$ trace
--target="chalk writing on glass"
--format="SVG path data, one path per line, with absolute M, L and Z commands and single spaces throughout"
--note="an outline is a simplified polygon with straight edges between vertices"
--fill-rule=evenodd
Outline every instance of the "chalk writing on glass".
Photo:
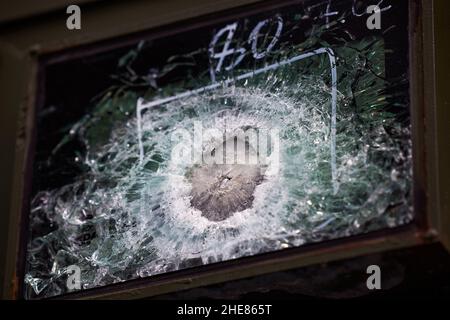
M 210 57 L 212 61 L 210 69 L 210 74 L 212 82 L 216 82 L 216 74 L 222 71 L 225 59 L 229 56 L 235 57 L 237 52 L 239 53 L 235 59 L 223 68 L 227 71 L 229 71 L 236 67 L 242 61 L 248 51 L 244 47 L 233 48 L 231 47 L 234 35 L 238 26 L 238 22 L 235 22 L 226 26 L 218 31 L 213 37 L 208 50 Z M 257 60 L 264 58 L 273 48 L 277 44 L 283 28 L 283 20 L 280 16 L 276 16 L 275 19 L 277 26 L 274 34 L 269 44 L 264 49 L 258 48 L 258 39 L 263 35 L 261 31 L 265 27 L 269 25 L 271 19 L 266 19 L 259 22 L 250 33 L 247 43 L 251 45 L 252 57 Z M 217 52 L 216 51 L 219 41 L 223 38 L 225 38 L 221 51 Z M 218 62 L 214 65 L 215 59 Z

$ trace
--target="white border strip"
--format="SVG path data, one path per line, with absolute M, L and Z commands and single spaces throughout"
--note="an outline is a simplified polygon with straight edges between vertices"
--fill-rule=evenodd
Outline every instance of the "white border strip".
M 337 192 L 337 178 L 336 155 L 336 119 L 337 97 L 337 72 L 335 55 L 332 49 L 328 48 L 321 48 L 316 50 L 296 56 L 292 58 L 281 61 L 250 72 L 245 73 L 236 77 L 219 82 L 215 82 L 209 85 L 193 90 L 189 90 L 179 94 L 165 98 L 147 102 L 145 102 L 143 98 L 139 98 L 137 102 L 137 106 L 136 110 L 137 114 L 137 120 L 140 160 L 142 164 L 144 156 L 142 137 L 142 112 L 147 109 L 183 98 L 202 93 L 215 89 L 221 86 L 226 86 L 239 80 L 250 78 L 270 70 L 274 70 L 280 67 L 314 56 L 322 54 L 328 54 L 331 67 L 332 85 L 332 90 L 331 94 L 332 98 L 331 119 L 331 140 L 330 144 L 331 162 L 331 168 L 333 188 L 335 193 Z

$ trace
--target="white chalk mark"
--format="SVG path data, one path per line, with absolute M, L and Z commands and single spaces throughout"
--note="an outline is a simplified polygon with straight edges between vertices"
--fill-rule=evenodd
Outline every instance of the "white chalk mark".
M 230 48 L 230 46 L 238 25 L 236 21 L 235 23 L 227 25 L 214 35 L 213 39 L 210 44 L 209 49 L 209 54 L 211 59 L 218 59 L 218 62 L 215 68 L 211 63 L 210 71 L 211 81 L 215 83 L 215 74 L 221 71 L 225 58 L 238 52 L 240 53 L 236 60 L 229 65 L 224 68 L 228 71 L 231 70 L 242 61 L 247 51 L 243 48 Z M 222 52 L 218 53 L 215 52 L 215 46 L 219 40 L 226 32 L 226 40 L 223 47 Z
M 249 37 L 248 42 L 252 47 L 252 51 L 253 57 L 257 60 L 264 58 L 267 54 L 271 51 L 278 41 L 282 31 L 283 27 L 283 20 L 281 16 L 277 16 L 277 28 L 274 36 L 272 40 L 267 47 L 263 52 L 258 52 L 257 44 L 261 29 L 266 25 L 269 24 L 269 19 L 264 20 L 259 22 L 255 28 L 254 28 Z
M 229 85 L 237 81 L 253 77 L 262 73 L 279 68 L 310 57 L 322 54 L 327 54 L 329 58 L 331 69 L 332 86 L 331 95 L 332 100 L 331 111 L 331 140 L 330 145 L 332 181 L 334 193 L 337 193 L 338 188 L 337 177 L 336 154 L 336 123 L 337 101 L 337 72 L 335 54 L 331 48 L 321 48 L 316 50 L 295 56 L 295 57 L 271 64 L 266 66 L 237 76 L 220 82 L 215 82 L 209 85 L 193 90 L 189 90 L 182 93 L 165 98 L 159 99 L 153 101 L 145 102 L 143 98 L 139 98 L 137 102 L 137 120 L 139 151 L 140 160 L 142 164 L 144 156 L 144 151 L 142 137 L 142 112 L 153 107 L 191 96 L 199 94 L 225 86 Z
M 361 13 L 358 13 L 356 10 L 356 1 L 358 0 L 353 0 L 352 10 L 352 14 L 355 16 L 359 17 L 363 16 L 367 14 L 367 10 L 365 10 Z M 380 8 L 379 12 L 384 12 L 390 10 L 392 7 L 392 5 L 388 5 L 387 7 L 381 8 L 381 4 L 383 4 L 384 0 L 380 0 L 376 6 Z
M 326 16 L 326 27 L 328 30 L 330 23 L 330 18 L 331 16 L 335 16 L 339 14 L 339 13 L 340 12 L 336 11 L 331 12 L 331 0 L 329 0 L 327 5 L 326 12 L 324 15 L 325 18 Z

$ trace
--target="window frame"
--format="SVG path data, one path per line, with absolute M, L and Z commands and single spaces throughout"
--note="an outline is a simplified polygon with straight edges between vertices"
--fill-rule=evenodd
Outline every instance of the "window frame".
M 26 21 L 20 25 L 7 25 L 0 33 L 0 58 L 6 67 L 0 70 L 0 83 L 5 89 L 5 95 L 0 98 L 5 109 L 3 118 L 17 123 L 16 128 L 0 128 L 1 135 L 14 133 L 16 137 L 14 154 L 9 166 L 3 167 L 2 172 L 12 171 L 12 181 L 5 182 L 11 192 L 4 197 L 9 204 L 8 223 L 0 225 L 0 232 L 8 234 L 5 245 L 6 258 L 0 270 L 3 275 L 2 294 L 4 298 L 22 299 L 28 224 L 30 181 L 35 143 L 35 125 L 36 109 L 42 102 L 42 95 L 38 94 L 46 65 L 81 55 L 94 54 L 99 50 L 111 49 L 127 42 L 132 43 L 144 32 L 146 36 L 159 37 L 207 24 L 211 21 L 218 22 L 300 1 L 296 0 L 271 1 L 239 0 L 195 0 L 187 2 L 182 0 L 147 2 L 134 0 L 114 3 L 97 2 L 83 10 L 83 30 L 70 32 L 65 27 L 65 16 L 57 13 L 41 19 Z M 450 163 L 450 150 L 441 149 L 449 130 L 443 123 L 450 118 L 441 104 L 437 106 L 435 62 L 434 6 L 437 1 L 441 7 L 450 5 L 440 0 L 409 0 L 410 86 L 413 151 L 413 197 L 416 220 L 406 226 L 336 240 L 332 240 L 274 252 L 182 270 L 68 294 L 55 298 L 141 298 L 213 284 L 330 261 L 439 241 L 450 248 L 450 213 L 443 209 L 448 208 L 449 200 L 443 196 L 445 191 L 450 189 L 450 177 L 448 171 L 442 164 Z M 152 19 L 146 19 L 145 12 L 153 12 Z M 438 174 L 445 170 L 445 175 Z

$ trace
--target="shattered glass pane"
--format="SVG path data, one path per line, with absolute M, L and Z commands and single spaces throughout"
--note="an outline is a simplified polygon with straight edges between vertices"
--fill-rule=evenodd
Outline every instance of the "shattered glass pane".
M 412 148 L 410 124 L 408 66 L 408 1 L 337 1 L 307 1 L 188 31 L 180 31 L 164 38 L 149 40 L 144 37 L 136 44 L 92 55 L 46 64 L 45 101 L 38 117 L 38 134 L 34 170 L 25 283 L 25 298 L 48 297 L 207 264 L 400 226 L 412 222 Z M 368 30 L 366 6 L 379 3 L 381 10 L 381 29 Z M 72 282 L 79 269 L 79 282 Z

